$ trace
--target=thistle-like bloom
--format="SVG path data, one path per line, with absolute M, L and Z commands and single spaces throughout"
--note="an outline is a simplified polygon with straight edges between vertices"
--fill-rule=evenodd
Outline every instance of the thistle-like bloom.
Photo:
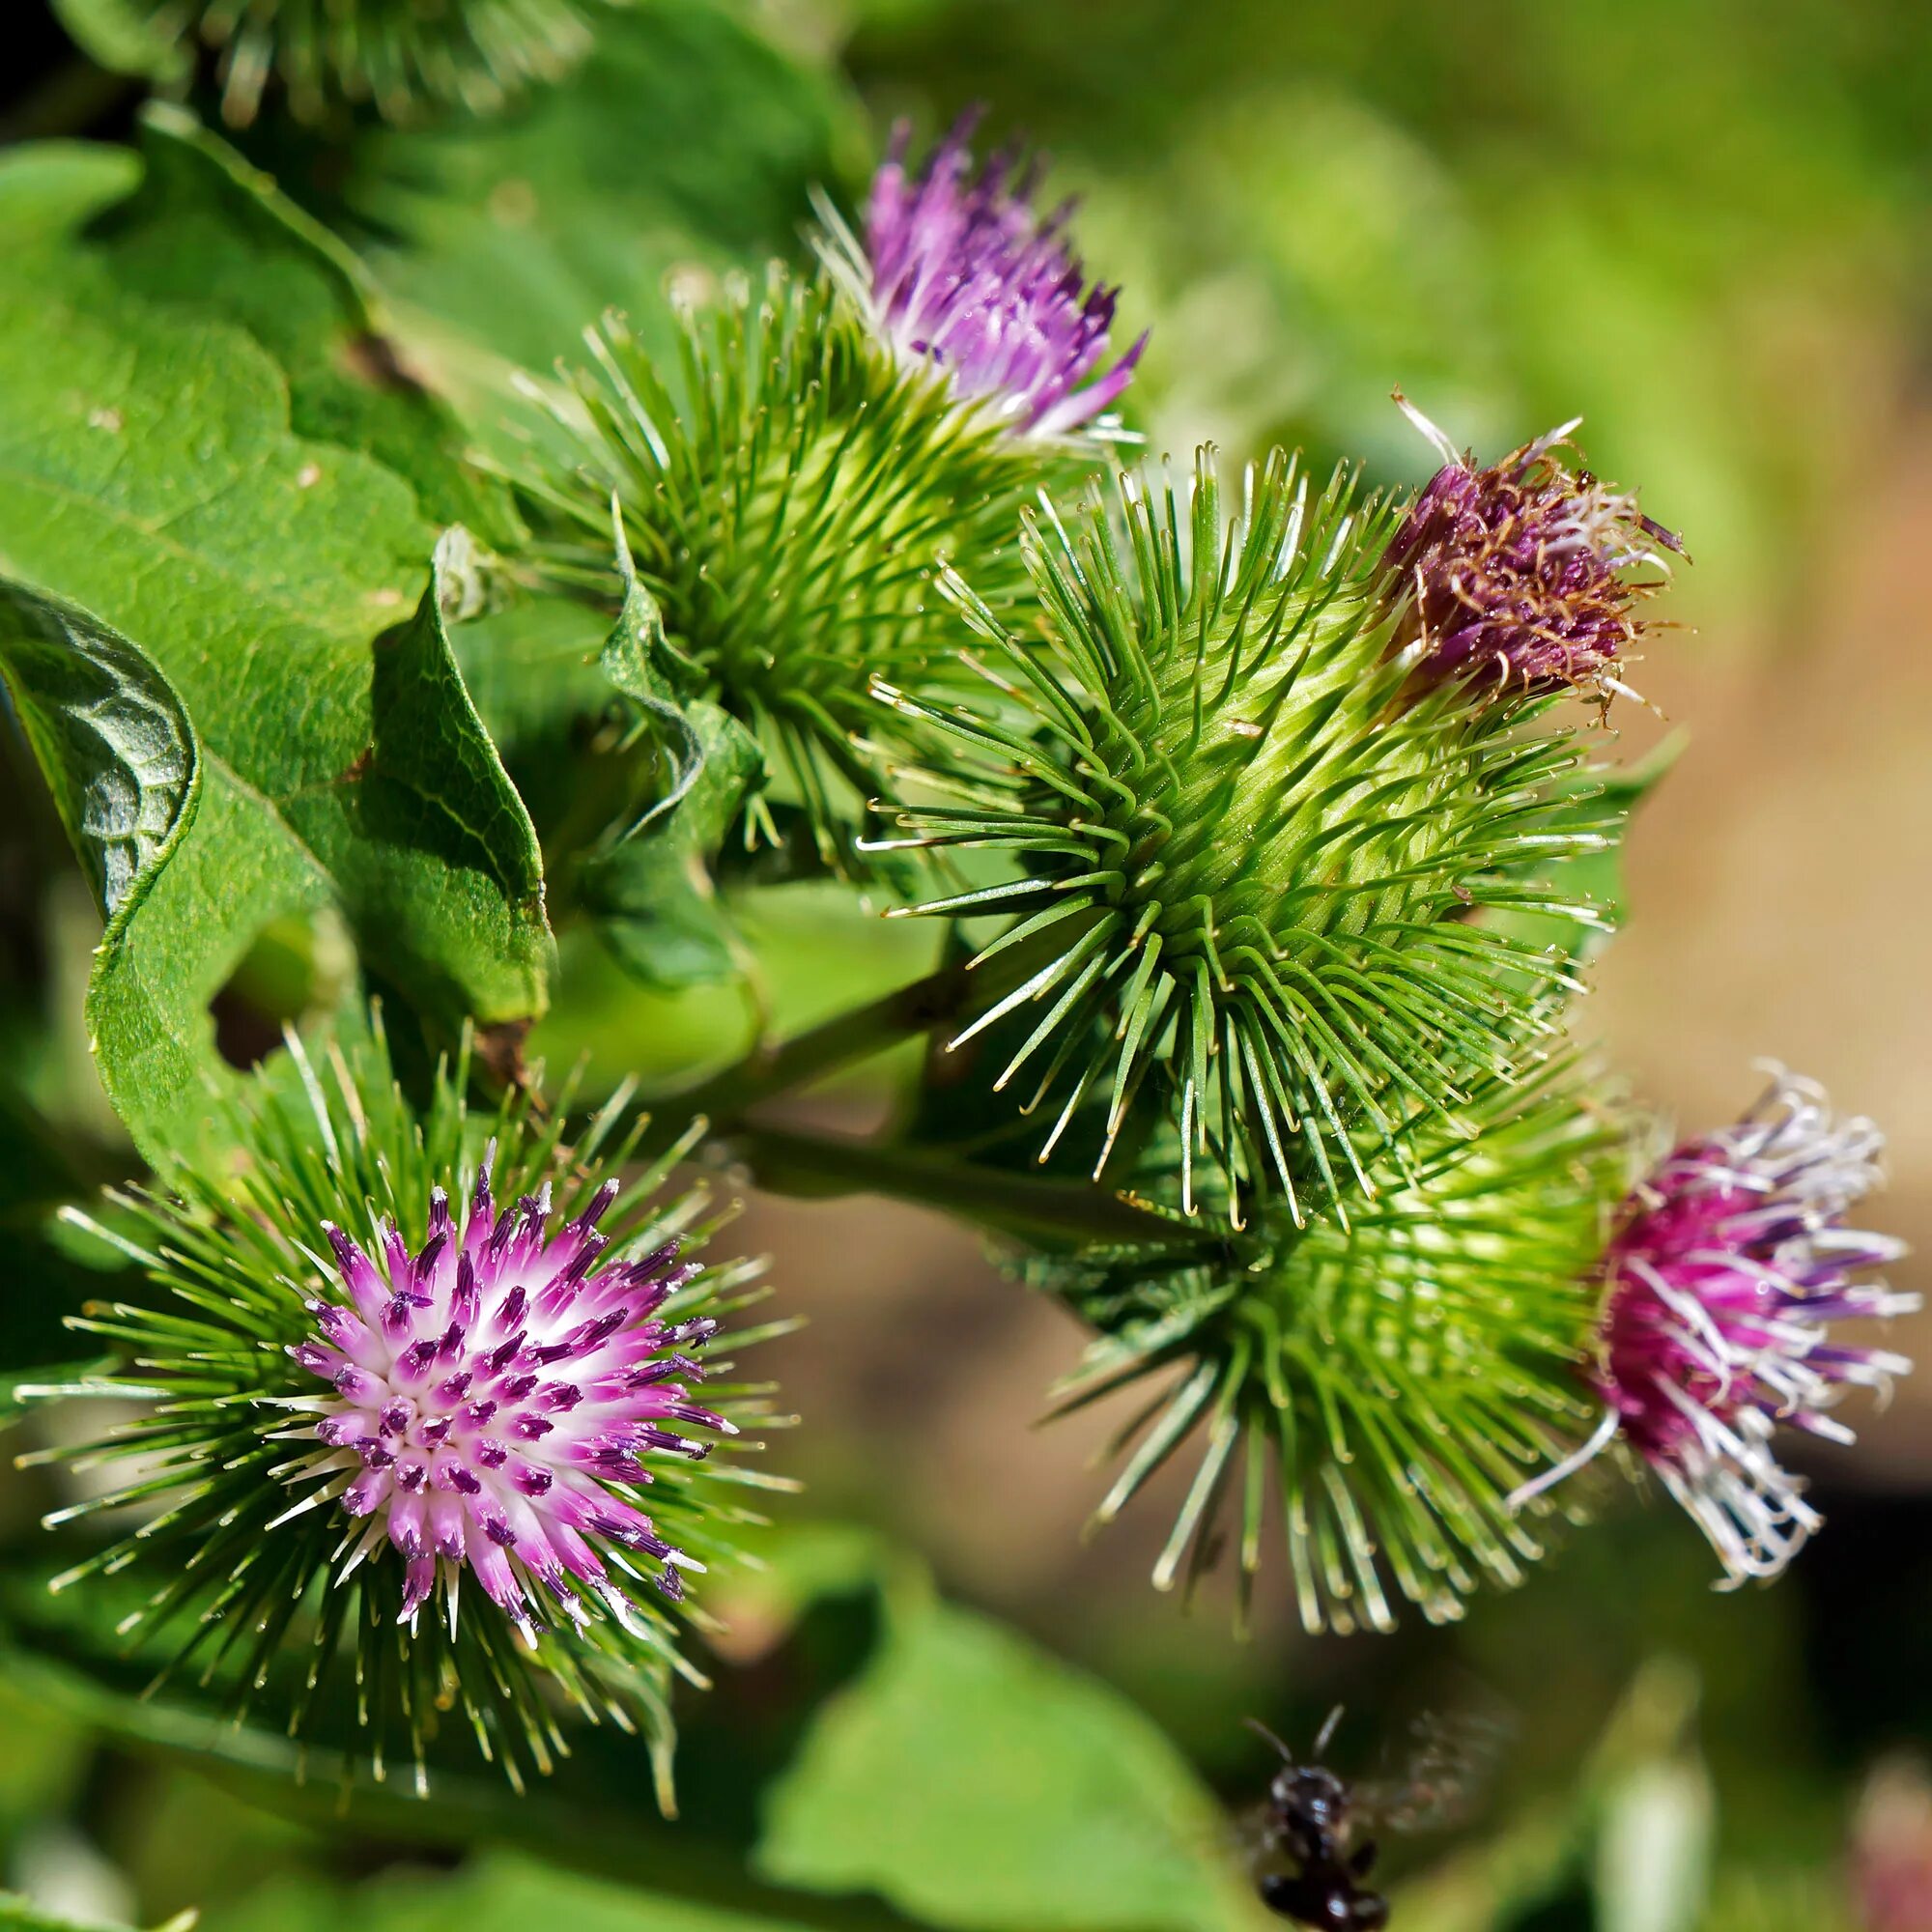
M 580 1628 L 587 1618 L 581 1595 L 595 1596 L 622 1622 L 631 1610 L 598 1546 L 622 1548 L 659 1566 L 657 1586 L 673 1601 L 683 1594 L 676 1567 L 693 1561 L 662 1539 L 638 1502 L 655 1456 L 705 1457 L 711 1444 L 677 1428 L 737 1434 L 735 1425 L 692 1401 L 689 1386 L 703 1377 L 695 1353 L 717 1332 L 716 1319 L 656 1320 L 667 1300 L 701 1271 L 672 1243 L 634 1261 L 605 1261 L 608 1238 L 595 1230 L 622 1184 L 605 1181 L 580 1216 L 550 1234 L 551 1185 L 496 1211 L 490 1190 L 496 1146 L 486 1148 L 464 1224 L 457 1226 L 441 1186 L 431 1189 L 427 1238 L 412 1256 L 393 1224 L 380 1229 L 381 1266 L 339 1226 L 323 1224 L 338 1271 L 327 1294 L 310 1303 L 316 1335 L 290 1348 L 292 1358 L 330 1386 L 311 1432 L 323 1447 L 289 1473 L 291 1485 L 322 1482 L 297 1508 L 332 1504 L 369 1522 L 351 1555 L 358 1561 L 392 1544 L 407 1566 L 400 1618 L 412 1623 L 440 1578 L 453 1617 L 459 1574 L 466 1566 L 529 1642 L 552 1604 Z
M 1485 1080 L 1448 1120 L 1415 1111 L 1388 1148 L 1362 1148 L 1377 1186 L 1374 1196 L 1294 1226 L 1281 1213 L 1264 1216 L 1212 1260 L 1118 1255 L 1098 1264 L 1042 1258 L 1027 1270 L 1095 1329 L 1083 1368 L 1060 1390 L 1063 1410 L 1127 1387 L 1151 1391 L 1120 1443 L 1123 1464 L 1097 1516 L 1111 1521 L 1157 1470 L 1193 1449 L 1199 1460 L 1153 1580 L 1162 1588 L 1193 1579 L 1232 1545 L 1243 1597 L 1278 1539 L 1308 1630 L 1392 1629 L 1404 1599 L 1434 1623 L 1455 1618 L 1478 1584 L 1515 1585 L 1544 1544 L 1507 1499 L 1522 1472 L 1589 1413 L 1575 1379 L 1576 1339 L 1592 1306 L 1586 1274 L 1628 1170 L 1623 1113 L 1576 1067 L 1558 1062 L 1517 1080 Z M 1176 1158 L 1171 1143 L 1134 1173 L 1135 1185 L 1164 1192 L 1159 1170 Z
M 704 1226 L 701 1191 L 660 1202 L 654 1191 L 690 1136 L 628 1185 L 599 1173 L 630 1159 L 640 1128 L 613 1138 L 614 1103 L 566 1145 L 562 1109 L 540 1121 L 521 1094 L 478 1122 L 466 1109 L 467 1055 L 416 1112 L 396 1086 L 380 1025 L 314 1061 L 292 1037 L 288 1061 L 266 1064 L 233 1120 L 239 1176 L 176 1172 L 168 1194 L 115 1196 L 102 1222 L 71 1217 L 126 1252 L 172 1299 L 96 1306 L 74 1324 L 127 1351 L 128 1365 L 41 1395 L 113 1398 L 144 1412 L 99 1441 L 41 1460 L 134 1467 L 124 1482 L 50 1516 L 70 1539 L 99 1510 L 138 1508 L 140 1527 L 77 1561 L 54 1585 L 96 1593 L 165 1675 L 190 1668 L 242 1707 L 273 1701 L 306 1742 L 382 1768 L 386 1740 L 403 1739 L 418 1769 L 463 1756 L 462 1732 L 439 1737 L 441 1712 L 459 1712 L 479 1751 L 516 1779 L 564 1747 L 548 1686 L 590 1722 L 610 1719 L 645 1733 L 664 1776 L 671 1736 L 666 1691 L 674 1669 L 681 1575 L 735 1558 L 743 1485 L 781 1486 L 713 1452 L 755 1448 L 739 1431 L 765 1404 L 713 1356 L 722 1319 L 747 1300 L 752 1266 L 703 1267 L 687 1255 Z M 354 1703 L 334 1694 L 346 1672 L 360 1689 Z
M 1869 1121 L 1835 1119 L 1819 1088 L 1779 1071 L 1766 1094 L 1735 1125 L 1677 1147 L 1629 1197 L 1601 1265 L 1602 1295 L 1590 1379 L 1605 1409 L 1594 1438 L 1520 1493 L 1544 1490 L 1619 1437 L 1630 1445 L 1706 1532 L 1725 1570 L 1721 1588 L 1777 1576 L 1822 1520 L 1803 1498 L 1804 1482 L 1779 1463 L 1772 1440 L 1780 1425 L 1844 1443 L 1853 1435 L 1828 1411 L 1852 1385 L 1883 1390 L 1912 1365 L 1902 1355 L 1837 1338 L 1834 1323 L 1904 1314 L 1919 1307 L 1918 1295 L 1893 1292 L 1869 1277 L 1905 1252 L 1899 1240 L 1849 1227 L 1847 1214 L 1878 1181 L 1882 1136 Z
M 558 445 L 514 478 L 532 524 L 535 568 L 572 590 L 612 603 L 623 592 L 611 536 L 613 495 L 639 586 L 653 600 L 663 627 L 654 671 L 681 705 L 715 704 L 754 733 L 770 781 L 748 800 L 735 842 L 784 847 L 801 820 L 819 862 L 849 871 L 878 869 L 857 852 L 855 834 L 891 763 L 911 754 L 894 718 L 869 699 L 868 677 L 928 694 L 957 687 L 957 619 L 933 591 L 942 565 L 958 565 L 989 606 L 1008 611 L 1027 595 L 1014 540 L 1020 508 L 1046 483 L 1082 477 L 1117 431 L 1099 413 L 1125 383 L 1133 355 L 1096 379 L 1114 296 L 1082 289 L 1059 215 L 1042 225 L 999 161 L 975 180 L 957 134 L 913 185 L 896 151 L 879 174 L 866 242 L 824 204 L 819 273 L 802 282 L 774 268 L 761 291 L 729 281 L 719 301 L 683 308 L 678 356 L 661 356 L 613 317 L 586 335 L 590 363 L 570 375 L 571 403 L 551 401 Z
M 252 123 L 270 80 L 281 82 L 295 115 L 318 120 L 332 104 L 370 102 L 389 120 L 408 121 L 429 108 L 452 106 L 486 113 L 531 84 L 565 72 L 591 45 L 589 15 L 602 0 L 127 0 L 131 12 L 151 18 L 154 33 L 178 38 L 185 50 L 201 43 L 218 49 L 222 111 L 229 123 Z
M 1665 552 L 1683 554 L 1679 538 L 1639 512 L 1635 499 L 1568 467 L 1560 453 L 1577 422 L 1563 425 L 1486 469 L 1478 469 L 1431 422 L 1398 395 L 1400 406 L 1441 454 L 1443 463 L 1387 546 L 1386 560 L 1408 602 L 1402 640 L 1421 639 L 1420 671 L 1429 677 L 1485 679 L 1530 691 L 1574 688 L 1604 700 L 1624 690 L 1617 671 L 1641 632 L 1635 607 L 1662 586 L 1662 579 L 1630 576 L 1634 567 L 1669 571 Z
M 1087 280 L 1065 239 L 1070 203 L 1042 219 L 1032 206 L 1040 169 L 1012 152 L 998 152 L 976 172 L 969 145 L 978 111 L 963 117 L 915 176 L 905 166 L 910 128 L 901 122 L 867 199 L 863 255 L 866 302 L 874 327 L 907 363 L 942 373 L 955 397 L 983 405 L 995 418 L 1014 430 L 1040 437 L 1061 436 L 1093 423 L 1124 391 L 1146 344 L 1145 334 L 1102 375 L 1118 292 Z
M 879 694 L 930 741 L 925 802 L 895 812 L 899 845 L 992 853 L 1006 875 L 915 908 L 954 917 L 1013 916 L 975 957 L 980 1010 L 950 1044 L 987 1038 L 1002 1089 L 1032 1067 L 1023 1111 L 1056 1103 L 1041 1157 L 1092 1112 L 1101 1130 L 1071 1135 L 1102 1171 L 1137 1108 L 1144 1121 L 1170 1097 L 1181 1122 L 1181 1205 L 1192 1210 L 1197 1161 L 1226 1172 L 1229 1214 L 1272 1184 L 1295 1217 L 1341 1188 L 1373 1188 L 1361 1145 L 1392 1132 L 1410 1105 L 1450 1110 L 1478 1073 L 1507 1071 L 1520 1014 L 1568 971 L 1559 928 L 1543 937 L 1535 914 L 1604 924 L 1602 912 L 1552 883 L 1560 861 L 1605 845 L 1621 810 L 1574 785 L 1581 755 L 1571 734 L 1527 729 L 1544 700 L 1473 708 L 1444 684 L 1409 696 L 1414 652 L 1395 651 L 1380 559 L 1394 516 L 1342 476 L 1319 496 L 1283 452 L 1244 476 L 1237 509 L 1224 521 L 1213 453 L 1203 451 L 1188 493 L 1122 477 L 1119 517 L 1097 504 L 1077 521 L 1028 516 L 1021 544 L 1040 618 L 1009 624 L 957 576 L 946 584 L 983 647 L 978 701 L 940 704 L 878 679 Z

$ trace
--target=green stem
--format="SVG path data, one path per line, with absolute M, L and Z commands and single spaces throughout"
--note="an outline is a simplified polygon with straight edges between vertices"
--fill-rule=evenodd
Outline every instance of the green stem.
M 943 1153 L 834 1134 L 743 1125 L 713 1143 L 727 1160 L 742 1165 L 754 1184 L 767 1191 L 808 1200 L 867 1193 L 936 1208 L 991 1230 L 1034 1240 L 1151 1244 L 1185 1248 L 1217 1243 L 1223 1231 L 1212 1225 L 1188 1221 L 1102 1185 L 988 1168 Z
M 788 1039 L 758 1046 L 733 1065 L 701 1084 L 668 1096 L 687 1117 L 700 1112 L 723 1128 L 737 1122 L 751 1107 L 809 1085 L 830 1073 L 857 1064 L 926 1031 L 960 1012 L 969 981 L 963 967 L 945 967 L 878 1000 L 846 1012 Z
M 989 1167 L 952 1153 L 843 1135 L 757 1125 L 746 1119 L 751 1110 L 960 1016 L 975 994 L 984 998 L 990 989 L 955 963 L 781 1042 L 762 1046 L 706 1082 L 649 1103 L 655 1119 L 644 1144 L 667 1146 L 692 1118 L 702 1114 L 715 1129 L 709 1145 L 727 1160 L 743 1165 L 754 1184 L 769 1192 L 814 1200 L 868 1193 L 932 1208 L 1004 1234 L 1056 1243 L 1146 1243 L 1174 1249 L 1209 1245 L 1222 1237 L 1220 1229 L 1186 1220 L 1101 1184 Z

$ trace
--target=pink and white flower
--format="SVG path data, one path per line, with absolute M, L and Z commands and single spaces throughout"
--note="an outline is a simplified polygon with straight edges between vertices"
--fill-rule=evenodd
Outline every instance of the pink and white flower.
M 1781 1427 L 1846 1444 L 1853 1435 L 1831 1411 L 1850 1387 L 1881 1392 L 1912 1366 L 1902 1354 L 1839 1339 L 1836 1323 L 1913 1313 L 1920 1297 L 1889 1289 L 1875 1274 L 1906 1252 L 1899 1240 L 1848 1226 L 1848 1213 L 1878 1183 L 1883 1136 L 1868 1120 L 1835 1118 L 1819 1087 L 1777 1069 L 1768 1093 L 1734 1125 L 1679 1145 L 1629 1197 L 1601 1266 L 1604 1290 L 1588 1380 L 1605 1406 L 1600 1427 L 1581 1450 L 1515 1493 L 1514 1505 L 1549 1487 L 1619 1438 L 1631 1446 L 1706 1533 L 1725 1569 L 1723 1587 L 1777 1576 L 1823 1520 L 1773 1447 Z
M 426 1241 L 413 1255 L 395 1226 L 381 1227 L 374 1257 L 334 1224 L 325 1224 L 343 1295 L 310 1302 L 315 1333 L 288 1352 L 332 1391 L 309 1402 L 318 1450 L 283 1471 L 290 1483 L 321 1483 L 286 1515 L 334 1503 L 353 1520 L 351 1568 L 391 1545 L 407 1568 L 401 1619 L 412 1623 L 439 1585 L 453 1629 L 464 1569 L 533 1644 L 547 1601 L 581 1627 L 593 1597 L 629 1627 L 631 1606 L 620 1578 L 645 1559 L 667 1597 L 682 1596 L 679 1570 L 703 1568 L 660 1538 L 639 1500 L 655 1457 L 703 1458 L 711 1445 L 685 1429 L 736 1434 L 733 1424 L 691 1398 L 703 1372 L 695 1354 L 718 1329 L 714 1319 L 659 1320 L 666 1300 L 700 1271 L 669 1245 L 637 1259 L 607 1260 L 597 1225 L 620 1191 L 615 1179 L 602 1186 L 581 1217 L 550 1233 L 550 1187 L 496 1211 L 491 1193 L 492 1146 L 460 1228 L 442 1189 L 433 1191 Z

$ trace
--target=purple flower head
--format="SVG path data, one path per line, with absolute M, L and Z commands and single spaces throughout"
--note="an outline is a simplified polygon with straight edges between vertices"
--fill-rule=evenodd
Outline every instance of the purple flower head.
M 1065 241 L 1070 202 L 1042 219 L 1032 205 L 1040 167 L 1013 151 L 998 152 L 975 172 L 968 144 L 979 114 L 963 116 L 915 177 L 905 167 L 910 129 L 900 123 L 867 200 L 862 261 L 851 264 L 864 279 L 863 299 L 873 327 L 904 363 L 942 372 L 958 399 L 983 408 L 1016 433 L 1044 438 L 1065 436 L 1093 423 L 1124 390 L 1146 343 L 1146 335 L 1101 375 L 1118 291 L 1085 284 L 1084 270 Z
M 1619 1436 L 1640 1455 L 1709 1537 L 1724 1566 L 1724 1587 L 1777 1575 L 1822 1520 L 1803 1499 L 1803 1483 L 1776 1461 L 1771 1442 L 1780 1423 L 1842 1443 L 1852 1433 L 1827 1412 L 1850 1384 L 1884 1390 L 1912 1365 L 1898 1354 L 1833 1339 L 1834 1322 L 1913 1312 L 1918 1296 L 1890 1291 L 1870 1276 L 1905 1252 L 1902 1242 L 1847 1226 L 1846 1213 L 1878 1182 L 1882 1136 L 1868 1121 L 1834 1119 L 1820 1089 L 1776 1069 L 1771 1089 L 1735 1125 L 1678 1146 L 1628 1199 L 1603 1263 L 1604 1289 L 1590 1382 L 1606 1406 L 1602 1425 L 1585 1448 L 1517 1493 L 1517 1502 L 1555 1482 Z
M 1402 642 L 1420 643 L 1419 666 L 1432 678 L 1485 677 L 1536 692 L 1573 686 L 1604 700 L 1626 689 L 1615 675 L 1619 662 L 1641 632 L 1634 607 L 1662 586 L 1662 578 L 1628 575 L 1637 565 L 1669 572 L 1665 553 L 1684 554 L 1679 537 L 1639 513 L 1634 499 L 1568 466 L 1559 453 L 1577 422 L 1561 426 L 1489 468 L 1480 469 L 1398 393 L 1396 401 L 1444 458 L 1389 546 L 1384 559 L 1411 597 Z
M 434 1191 L 425 1242 L 413 1255 L 393 1226 L 382 1230 L 375 1258 L 332 1223 L 324 1226 L 341 1278 L 342 1297 L 313 1304 L 314 1335 L 288 1352 L 332 1391 L 309 1405 L 320 1448 L 288 1473 L 324 1484 L 289 1514 L 332 1501 L 356 1522 L 351 1567 L 391 1545 L 407 1567 L 401 1619 L 412 1623 L 440 1581 L 452 1629 L 465 1567 L 532 1644 L 546 1599 L 580 1626 L 594 1596 L 629 1628 L 631 1609 L 606 1557 L 620 1550 L 622 1571 L 646 1558 L 668 1597 L 681 1596 L 678 1568 L 702 1568 L 662 1540 L 636 1499 L 657 1456 L 704 1457 L 710 1445 L 682 1433 L 691 1427 L 735 1435 L 734 1426 L 691 1399 L 703 1371 L 694 1357 L 717 1324 L 658 1319 L 665 1302 L 699 1270 L 678 1263 L 675 1245 L 636 1260 L 607 1260 L 596 1226 L 619 1192 L 608 1181 L 578 1219 L 550 1231 L 550 1187 L 496 1210 L 491 1195 L 492 1143 L 461 1228 L 441 1188 Z

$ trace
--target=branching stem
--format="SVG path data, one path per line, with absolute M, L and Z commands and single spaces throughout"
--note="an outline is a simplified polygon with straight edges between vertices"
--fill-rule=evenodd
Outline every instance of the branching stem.
M 1135 1242 L 1184 1249 L 1222 1238 L 1222 1230 L 1192 1223 L 1122 1191 L 1093 1182 L 993 1168 L 947 1151 L 832 1132 L 760 1125 L 747 1119 L 753 1110 L 959 1017 L 981 987 L 963 966 L 952 965 L 776 1044 L 763 1045 L 706 1082 L 654 1101 L 646 1144 L 667 1144 L 700 1113 L 710 1122 L 712 1156 L 743 1167 L 753 1185 L 796 1198 L 833 1198 L 867 1192 L 936 1208 L 1000 1233 L 1054 1243 Z

